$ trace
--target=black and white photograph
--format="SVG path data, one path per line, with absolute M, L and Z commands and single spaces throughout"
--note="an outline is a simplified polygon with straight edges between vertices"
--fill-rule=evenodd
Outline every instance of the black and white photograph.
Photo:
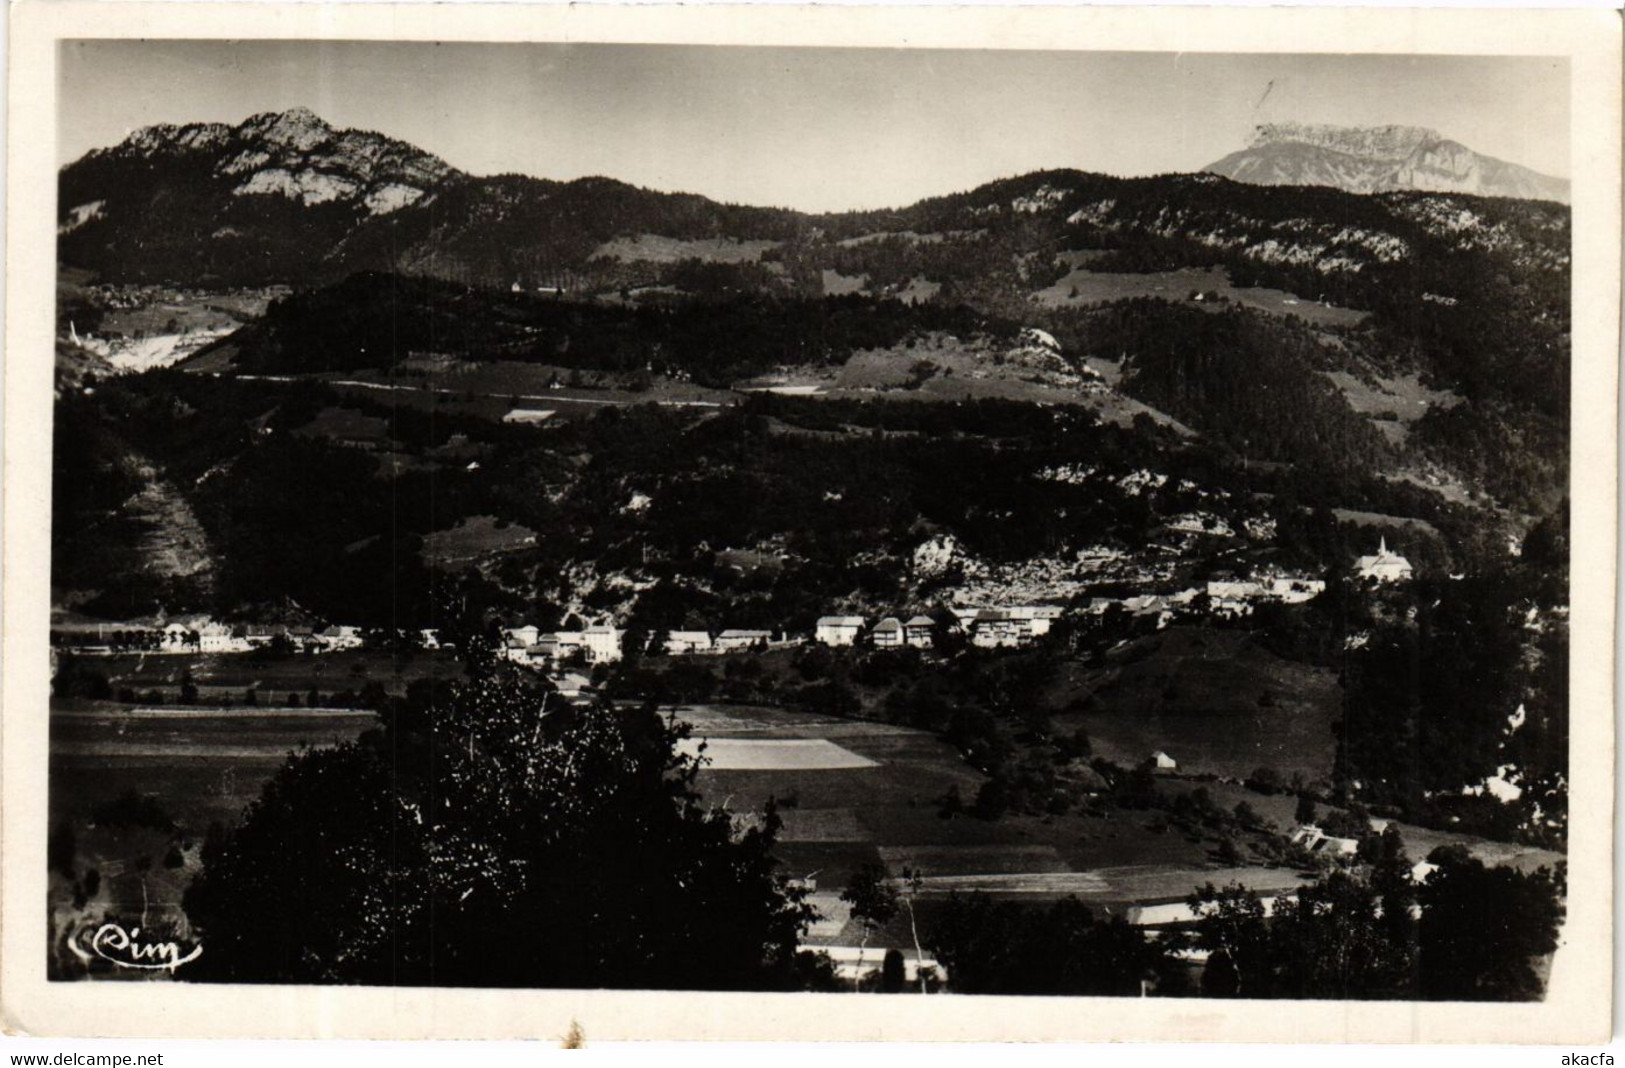
M 1566 55 L 865 47 L 544 41 L 175 38 L 69 38 L 55 44 L 55 249 L 49 433 L 49 679 L 40 834 L 49 983 L 799 993 L 868 1001 L 1032 995 L 1174 1001 L 1541 1003 L 1570 953 L 1571 583 L 1574 351 L 1573 71 Z

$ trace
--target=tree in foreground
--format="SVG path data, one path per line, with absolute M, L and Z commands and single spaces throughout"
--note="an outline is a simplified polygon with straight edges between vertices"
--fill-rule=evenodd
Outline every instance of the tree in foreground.
M 1075 898 L 1062 899 L 1044 907 L 990 900 L 982 895 L 954 896 L 927 930 L 926 943 L 946 968 L 952 988 L 958 993 L 1053 995 L 1141 996 L 1143 983 L 1171 974 L 1172 961 L 1165 949 L 1120 917 L 1100 918 Z
M 772 990 L 800 986 L 807 962 L 797 960 L 797 943 L 812 911 L 776 871 L 772 851 L 779 823 L 771 804 L 759 825 L 740 831 L 725 812 L 702 805 L 694 785 L 699 763 L 676 748 L 687 728 L 663 720 L 651 709 L 577 708 L 486 665 L 464 681 L 418 684 L 383 710 L 383 726 L 356 743 L 292 756 L 247 811 L 240 829 L 207 843 L 203 869 L 184 898 L 187 913 L 207 948 L 186 977 L 219 981 Z
M 1523 873 L 1510 868 L 1489 868 L 1457 847 L 1437 850 L 1429 859 L 1436 867 L 1420 885 L 1414 882 L 1396 832 L 1389 830 L 1371 849 L 1365 871 L 1336 871 L 1290 898 L 1278 897 L 1269 916 L 1257 896 L 1239 885 L 1201 888 L 1189 901 L 1201 918 L 1187 937 L 1191 945 L 1210 951 L 1201 989 L 1209 996 L 1357 999 L 1533 1000 L 1543 996 L 1536 963 L 1556 948 L 1565 892 L 1563 871 Z
M 1210 954 L 1202 978 L 1202 993 L 1207 996 L 1267 997 L 1272 995 L 1274 984 L 1270 932 L 1265 910 L 1257 896 L 1237 884 L 1220 889 L 1208 883 L 1194 893 L 1189 901 L 1193 913 L 1201 918 L 1194 931 L 1194 945 Z
M 851 917 L 859 923 L 861 930 L 858 963 L 858 976 L 854 981 L 854 990 L 861 990 L 863 958 L 869 939 L 891 921 L 898 911 L 898 895 L 883 866 L 875 863 L 869 863 L 855 870 L 840 898 L 850 906 Z
M 1534 966 L 1537 959 L 1556 950 L 1559 929 L 1565 914 L 1566 873 L 1561 866 L 1556 873 L 1543 868 L 1529 875 L 1507 867 L 1489 868 L 1458 847 L 1438 849 L 1429 859 L 1438 866 L 1418 892 L 1422 913 L 1419 928 L 1419 955 L 1421 995 L 1432 1000 L 1531 1000 L 1542 996 L 1542 984 Z

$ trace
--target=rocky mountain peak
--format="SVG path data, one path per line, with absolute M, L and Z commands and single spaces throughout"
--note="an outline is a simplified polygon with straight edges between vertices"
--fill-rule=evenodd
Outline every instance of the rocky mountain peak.
M 1465 193 L 1567 202 L 1569 182 L 1476 152 L 1428 127 L 1402 125 L 1357 127 L 1291 122 L 1260 125 L 1252 131 L 1246 147 L 1209 165 L 1205 170 L 1238 181 L 1262 185 L 1325 186 L 1357 193 L 1378 193 L 1401 190 Z
M 125 141 L 111 149 L 97 149 L 92 155 L 124 151 L 149 156 L 155 153 L 204 149 L 218 146 L 230 136 L 231 128 L 223 124 L 208 123 L 184 125 L 162 124 L 141 128 L 130 134 Z
M 300 151 L 308 151 L 330 139 L 334 133 L 334 129 L 307 107 L 298 106 L 279 113 L 273 112 L 261 113 L 246 120 L 238 129 L 239 133 Z
M 1368 159 L 1383 160 L 1397 160 L 1406 158 L 1419 149 L 1445 141 L 1438 131 L 1425 127 L 1397 125 L 1366 127 L 1348 127 L 1335 125 L 1288 122 L 1262 125 L 1255 128 L 1249 143 L 1250 147 L 1293 143 L 1310 145 Z

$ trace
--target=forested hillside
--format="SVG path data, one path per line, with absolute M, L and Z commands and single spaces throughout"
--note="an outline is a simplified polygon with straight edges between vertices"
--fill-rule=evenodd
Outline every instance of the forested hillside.
M 448 596 L 484 622 L 573 629 L 603 618 L 627 632 L 628 663 L 593 680 L 616 699 L 754 701 L 939 732 L 990 782 L 988 811 L 1065 812 L 1075 792 L 1057 769 L 1086 758 L 1094 725 L 1144 760 L 1147 722 L 1202 749 L 1277 727 L 1320 732 L 1301 758 L 1317 794 L 1507 838 L 1560 843 L 1565 832 L 1570 215 L 1561 204 L 1462 195 L 1246 185 L 1208 174 L 1122 179 L 1063 169 L 1019 176 L 893 210 L 814 215 L 638 189 L 612 180 L 466 176 L 405 144 L 289 112 L 240 124 L 146 130 L 61 172 L 61 257 L 75 281 L 61 311 L 72 353 L 115 331 L 193 341 L 177 365 L 121 375 L 87 360 L 65 361 L 55 422 L 54 585 L 59 605 L 91 619 L 163 620 L 194 613 L 242 625 L 283 610 L 399 636 L 436 625 Z M 1005 657 L 947 637 L 930 671 L 916 651 L 640 664 L 666 630 L 805 632 L 831 612 L 879 618 L 1008 604 L 1053 606 L 1062 620 L 1044 642 Z M 219 301 L 245 286 L 261 287 L 205 339 L 187 323 L 137 320 L 130 305 Z M 1225 590 L 1280 581 L 1314 595 L 1243 612 L 1224 607 Z M 1379 544 L 1407 558 L 1414 580 L 1378 587 L 1356 572 Z M 1133 770 L 1106 762 L 1114 796 L 1138 804 Z M 1525 800 L 1501 807 L 1485 784 L 1517 780 Z

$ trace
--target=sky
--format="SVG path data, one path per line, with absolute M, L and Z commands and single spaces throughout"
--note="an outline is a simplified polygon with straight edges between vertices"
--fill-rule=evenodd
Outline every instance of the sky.
M 256 113 L 306 105 L 334 126 L 371 129 L 411 143 L 472 174 L 518 173 L 561 180 L 600 174 L 654 189 L 700 193 L 724 201 L 819 211 L 899 206 L 1040 168 L 1069 167 L 1126 176 L 1197 170 L 1244 146 L 1254 125 L 1285 121 L 1428 126 L 1478 152 L 1569 178 L 1569 85 L 1567 60 L 1542 57 L 1370 56 L 787 48 L 642 45 L 120 40 L 64 42 L 60 55 L 58 157 L 63 164 L 153 123 L 238 122 Z

